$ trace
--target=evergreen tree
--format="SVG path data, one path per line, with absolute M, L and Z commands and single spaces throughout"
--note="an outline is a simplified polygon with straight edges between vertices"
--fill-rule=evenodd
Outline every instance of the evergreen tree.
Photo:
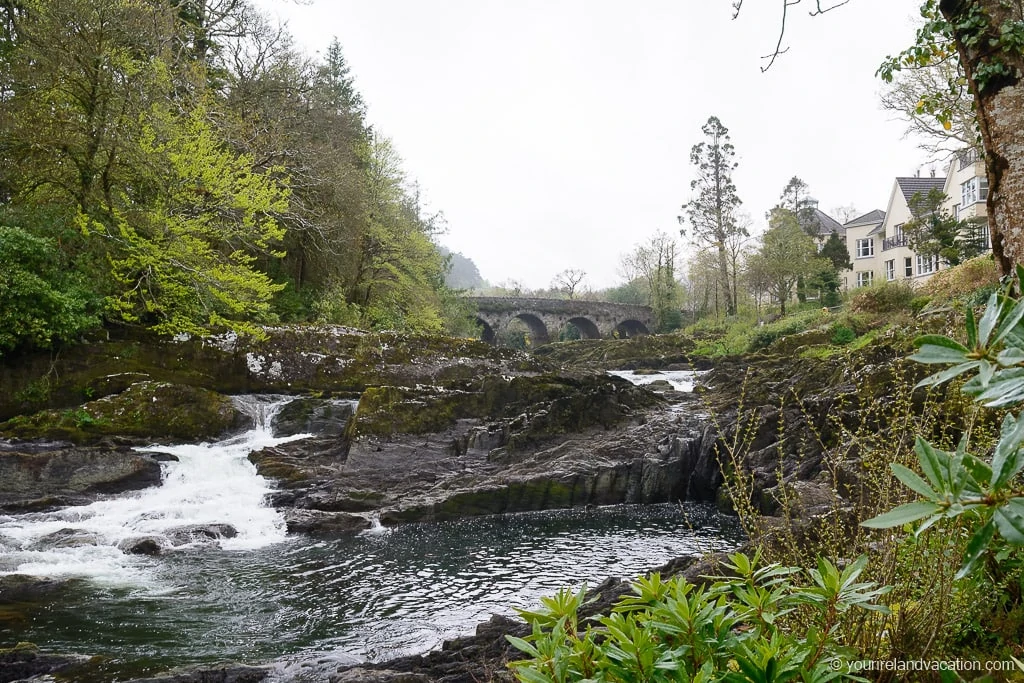
M 732 179 L 732 173 L 738 165 L 734 160 L 735 151 L 730 141 L 728 130 L 717 117 L 711 116 L 702 128 L 706 140 L 694 146 L 691 151 L 690 160 L 697 170 L 697 178 L 690 183 L 697 196 L 681 206 L 691 227 L 691 236 L 697 244 L 711 246 L 716 250 L 720 285 L 724 293 L 728 315 L 735 315 L 737 303 L 736 293 L 730 285 L 729 259 L 727 243 L 731 236 L 747 234 L 745 227 L 737 221 L 736 211 L 741 203 Z
M 979 235 L 978 230 L 986 228 L 985 224 L 974 221 L 958 220 L 941 207 L 948 197 L 941 190 L 933 189 L 925 194 L 915 193 L 909 203 L 913 219 L 904 224 L 904 233 L 907 237 L 909 246 L 917 253 L 929 257 L 937 257 L 947 265 L 953 266 L 979 255 L 985 251 L 984 238 Z

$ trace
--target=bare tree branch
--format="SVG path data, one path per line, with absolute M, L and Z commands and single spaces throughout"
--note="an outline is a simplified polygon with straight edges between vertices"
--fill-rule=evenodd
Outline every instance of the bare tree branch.
M 761 72 L 767 72 L 779 56 L 788 52 L 789 48 L 783 48 L 782 45 L 785 33 L 789 8 L 800 4 L 803 0 L 782 0 L 782 14 L 777 41 L 773 52 L 761 58 L 769 61 L 766 66 L 761 67 Z M 815 0 L 815 8 L 809 12 L 810 16 L 815 17 L 833 10 L 846 4 L 851 0 L 840 0 L 827 7 L 822 7 L 822 0 Z M 737 18 L 741 12 L 744 0 L 733 0 L 733 19 Z

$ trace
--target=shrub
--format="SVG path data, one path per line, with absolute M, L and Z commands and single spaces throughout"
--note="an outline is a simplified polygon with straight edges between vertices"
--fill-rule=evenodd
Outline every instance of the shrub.
M 858 336 L 854 330 L 844 324 L 837 322 L 831 326 L 830 330 L 831 334 L 831 344 L 844 345 L 854 341 Z
M 759 552 L 752 558 L 734 553 L 724 568 L 735 578 L 723 578 L 705 586 L 697 586 L 678 576 L 664 582 L 658 573 L 635 581 L 630 594 L 620 599 L 608 615 L 600 616 L 592 623 L 580 624 L 579 611 L 584 604 L 585 588 L 576 593 L 564 590 L 552 598 L 542 598 L 542 608 L 535 612 L 520 610 L 520 614 L 532 627 L 532 634 L 525 638 L 507 637 L 509 641 L 531 658 L 509 663 L 520 681 L 532 683 L 557 683 L 586 680 L 613 682 L 653 681 L 760 681 L 857 679 L 844 671 L 844 662 L 851 661 L 856 653 L 837 639 L 840 615 L 850 612 L 889 612 L 873 601 L 888 590 L 858 580 L 868 561 L 865 555 L 851 562 L 841 571 L 826 560 L 819 560 L 816 568 L 807 570 L 775 564 L 761 566 Z
M 767 348 L 774 342 L 781 338 L 802 332 L 819 323 L 824 315 L 818 306 L 784 318 L 755 329 L 751 334 L 748 350 L 753 352 Z
M 989 254 L 965 261 L 957 266 L 942 270 L 933 275 L 923 286 L 924 291 L 935 299 L 948 301 L 965 297 L 982 288 L 988 288 L 989 295 L 998 284 L 1000 276 L 993 257 Z M 977 303 L 983 303 L 988 294 Z
M 851 309 L 856 312 L 883 314 L 912 310 L 911 303 L 916 294 L 912 285 L 905 281 L 886 282 L 859 289 L 853 296 L 851 302 Z

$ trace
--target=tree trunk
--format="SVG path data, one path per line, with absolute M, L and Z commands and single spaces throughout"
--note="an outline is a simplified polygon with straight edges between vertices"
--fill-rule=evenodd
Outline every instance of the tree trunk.
M 940 0 L 940 11 L 955 26 L 976 9 L 981 9 L 985 23 L 980 40 L 976 29 L 954 28 L 954 37 L 970 88 L 975 97 L 983 144 L 989 185 L 987 205 L 993 252 L 1003 274 L 1011 274 L 1015 264 L 1024 264 L 1024 88 L 1020 80 L 1024 71 L 1024 53 L 1004 47 L 1000 42 L 1000 31 L 1005 22 L 1021 20 L 1020 11 L 999 0 Z M 1009 68 L 1009 74 L 988 78 L 979 85 L 978 74 L 997 62 Z
M 728 316 L 734 316 L 736 313 L 735 301 L 731 292 L 727 254 L 723 240 L 718 246 L 718 256 L 719 274 Z

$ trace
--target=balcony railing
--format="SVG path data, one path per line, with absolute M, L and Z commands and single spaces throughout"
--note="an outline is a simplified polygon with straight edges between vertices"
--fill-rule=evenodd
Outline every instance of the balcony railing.
M 895 236 L 893 237 L 883 239 L 882 246 L 882 250 L 884 251 L 900 247 L 907 246 L 908 242 L 906 236 Z

